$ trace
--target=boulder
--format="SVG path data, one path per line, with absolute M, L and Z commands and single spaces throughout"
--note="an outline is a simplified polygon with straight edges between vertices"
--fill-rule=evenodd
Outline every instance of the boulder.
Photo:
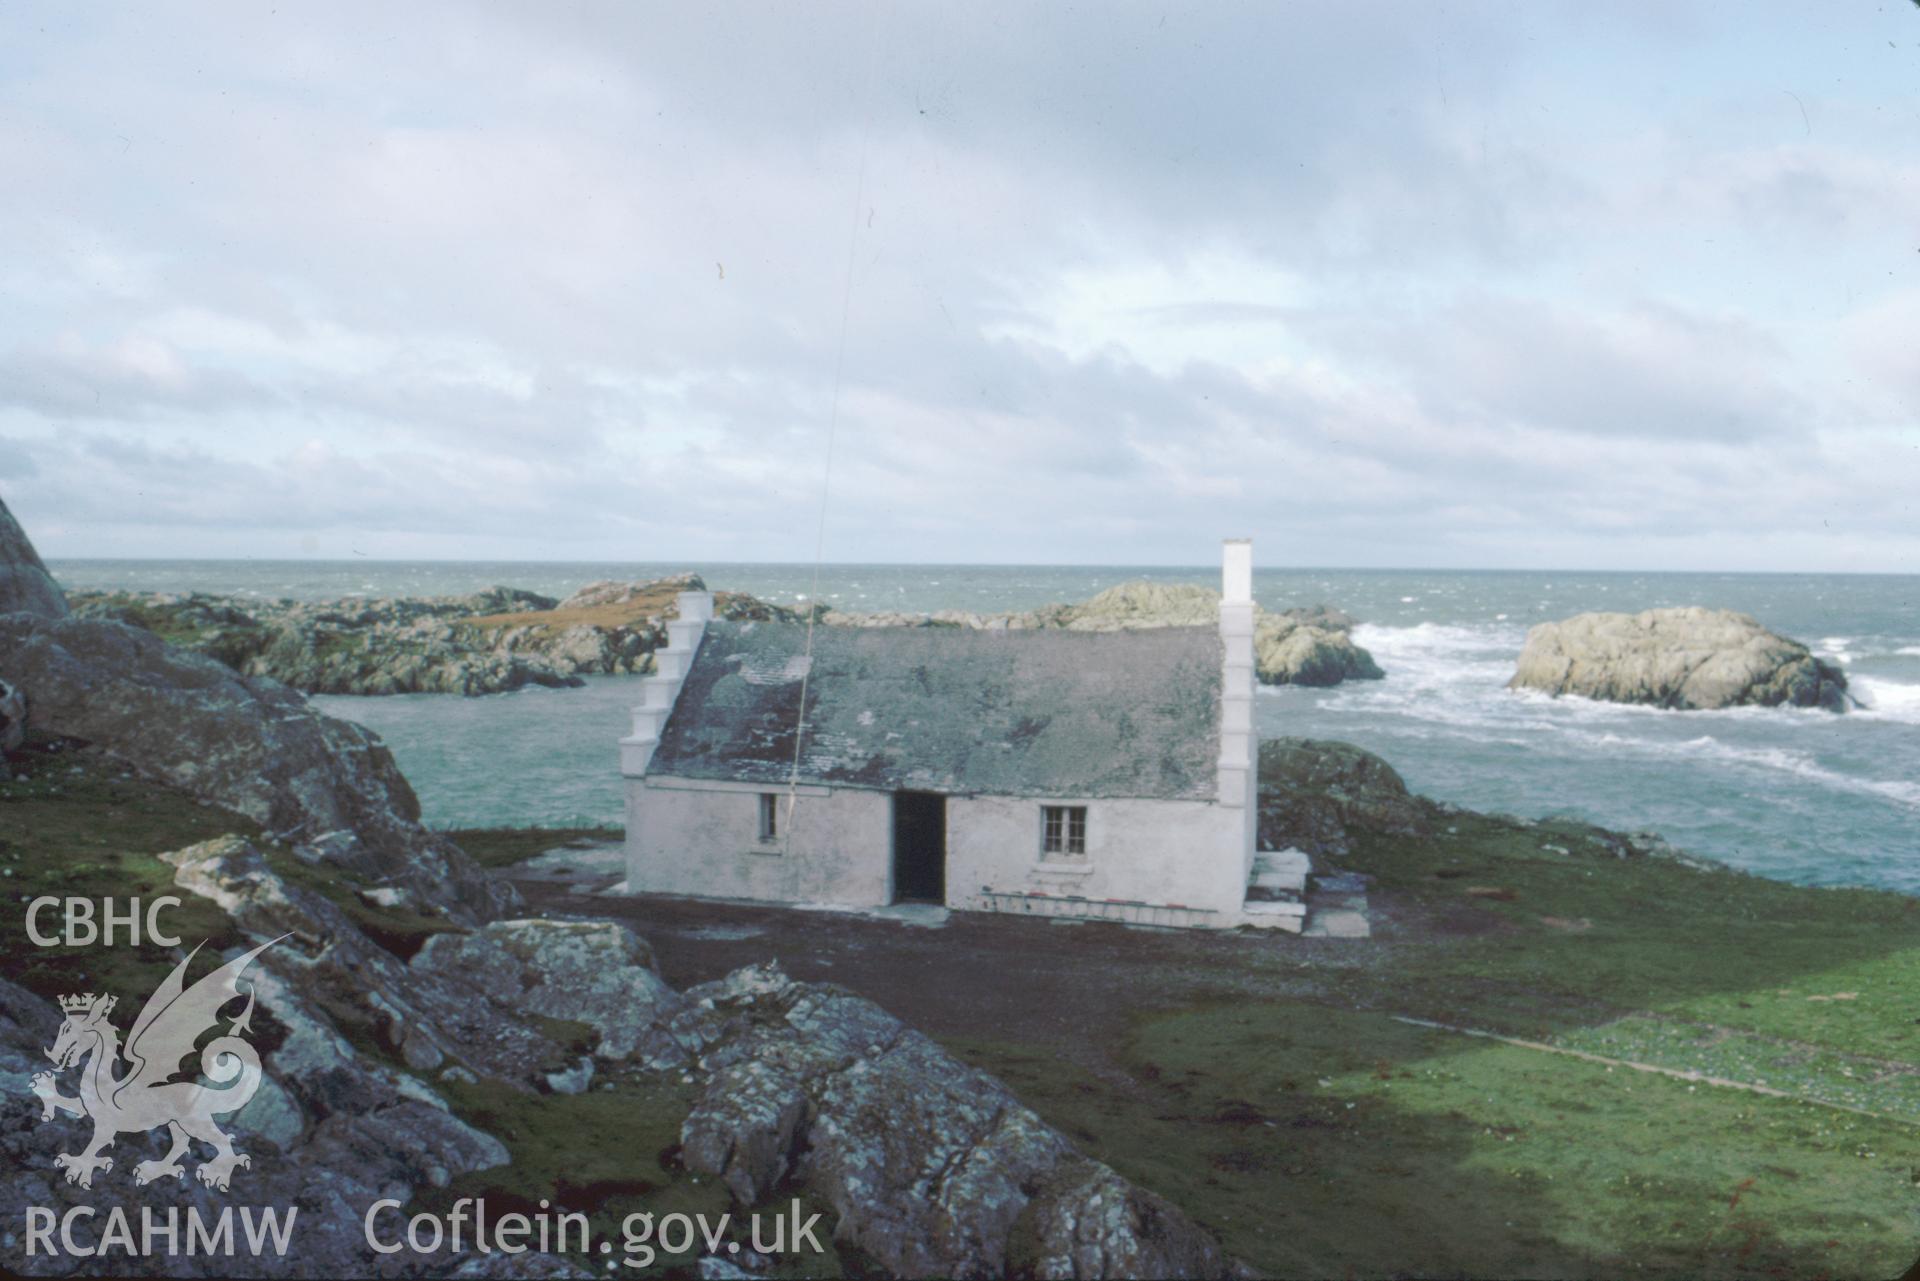
M 1682 710 L 1712 709 L 1746 705 L 1816 707 L 1841 713 L 1849 703 L 1844 673 L 1813 656 L 1805 645 L 1770 632 L 1750 616 L 1728 610 L 1687 607 L 1655 609 L 1636 614 L 1588 613 L 1531 628 L 1509 688 Z
M 1235 1269 L 1213 1238 L 1176 1208 L 1084 1156 L 994 1079 L 961 1063 L 872 1003 L 835 986 L 799 983 L 766 964 L 685 992 L 686 1006 L 654 1030 L 641 1052 L 657 1064 L 704 1076 L 703 1092 L 683 1127 L 682 1158 L 690 1168 L 722 1178 L 743 1202 L 758 1200 L 791 1179 L 805 1186 L 838 1214 L 837 1235 L 888 1275 L 969 1277 L 1122 1275 L 1199 1277 L 1231 1275 Z
M 1336 627 L 1299 620 L 1289 613 L 1281 615 L 1261 615 L 1255 622 L 1256 677 L 1263 683 L 1325 687 L 1351 680 L 1382 679 L 1385 674 L 1367 650 L 1353 642 L 1346 626 Z M 1345 615 L 1319 607 L 1308 615 L 1332 615 L 1344 619 Z
M 421 826 L 416 797 L 377 736 L 363 727 L 319 714 L 297 693 L 275 681 L 241 677 L 221 663 L 169 646 L 153 633 L 123 624 L 79 618 L 47 619 L 17 613 L 0 616 L 0 667 L 33 691 L 32 725 L 91 743 L 137 772 L 249 817 L 275 836 L 367 882 L 402 885 L 455 921 L 472 923 L 504 914 L 519 898 L 511 888 L 486 876 L 453 843 Z
M 63 618 L 70 611 L 65 596 L 46 568 L 31 542 L 4 503 L 0 499 L 0 615 L 16 612 L 48 618 Z
M 1406 836 L 1427 836 L 1432 832 L 1427 805 L 1410 793 L 1398 773 L 1380 757 L 1345 742 L 1278 737 L 1261 741 L 1258 768 L 1258 841 L 1261 849 L 1298 849 L 1310 855 L 1342 857 L 1349 852 L 1351 835 L 1357 831 Z
M 607 921 L 512 920 L 495 922 L 471 933 L 444 933 L 429 939 L 410 964 L 415 971 L 475 985 L 512 1011 L 589 1024 L 598 1037 L 594 1052 L 601 1059 L 622 1060 L 633 1054 L 646 1028 L 678 1006 L 679 998 L 657 974 L 649 946 L 624 925 Z

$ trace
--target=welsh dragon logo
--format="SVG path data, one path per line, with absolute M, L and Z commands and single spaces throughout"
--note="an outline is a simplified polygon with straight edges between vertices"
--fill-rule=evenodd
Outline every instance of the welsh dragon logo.
M 81 1153 L 55 1157 L 68 1182 L 89 1188 L 96 1173 L 112 1169 L 113 1159 L 101 1154 L 119 1135 L 167 1127 L 172 1147 L 161 1159 L 141 1161 L 133 1168 L 136 1184 L 185 1176 L 181 1162 L 195 1138 L 217 1150 L 215 1157 L 198 1165 L 196 1177 L 210 1188 L 226 1191 L 234 1169 L 251 1166 L 250 1157 L 235 1151 L 230 1138 L 214 1122 L 214 1116 L 237 1112 L 255 1095 L 263 1075 L 257 1051 L 240 1035 L 249 1031 L 255 1001 L 251 982 L 246 988 L 247 1005 L 225 1034 L 213 1038 L 200 1052 L 199 1071 L 204 1080 L 173 1080 L 203 1034 L 217 1027 L 223 1007 L 243 994 L 236 980 L 276 938 L 235 958 L 187 988 L 183 978 L 198 946 L 157 987 L 134 1022 L 123 1052 L 117 1031 L 108 1020 L 117 998 L 87 994 L 60 998 L 65 1019 L 53 1047 L 45 1052 L 61 1071 L 82 1063 L 78 1097 L 60 1095 L 54 1072 L 35 1075 L 31 1091 L 43 1101 L 42 1122 L 51 1119 L 57 1110 L 92 1119 L 94 1135 Z

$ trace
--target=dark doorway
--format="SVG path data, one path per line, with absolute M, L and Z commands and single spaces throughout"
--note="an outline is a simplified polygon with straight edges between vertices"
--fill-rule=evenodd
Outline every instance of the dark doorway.
M 893 795 L 893 862 L 895 902 L 918 901 L 944 903 L 946 848 L 945 795 L 920 792 L 900 792 Z

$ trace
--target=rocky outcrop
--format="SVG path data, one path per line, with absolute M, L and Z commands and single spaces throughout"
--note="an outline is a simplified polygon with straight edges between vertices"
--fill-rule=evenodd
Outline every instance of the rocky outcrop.
M 956 627 L 980 630 L 1055 628 L 1096 631 L 1179 626 L 1217 626 L 1220 593 L 1197 584 L 1134 582 L 1120 584 L 1078 604 L 1053 604 L 1018 613 L 981 614 L 950 610 L 927 614 L 826 612 L 821 621 L 832 625 L 871 627 L 904 626 Z M 1323 605 L 1274 613 L 1256 607 L 1256 674 L 1262 683 L 1325 686 L 1349 680 L 1380 679 L 1385 675 L 1367 650 L 1353 642 L 1350 634 L 1357 621 L 1343 612 Z
M 253 1101 L 226 1124 L 252 1163 L 237 1175 L 234 1194 L 213 1191 L 191 1176 L 136 1185 L 130 1169 L 147 1145 L 130 1135 L 117 1148 L 119 1167 L 87 1189 L 67 1182 L 52 1160 L 54 1153 L 82 1151 L 92 1128 L 84 1119 L 57 1112 L 45 1120 L 31 1080 L 50 1066 L 43 1050 L 54 1043 L 62 1017 L 54 1005 L 0 978 L 0 1148 L 9 1176 L 0 1183 L 0 1216 L 9 1226 L 0 1254 L 11 1274 L 66 1274 L 78 1265 L 89 1274 L 122 1275 L 198 1275 L 161 1255 L 151 1258 L 112 1251 L 84 1261 L 63 1254 L 26 1256 L 19 1235 L 28 1207 L 45 1207 L 58 1216 L 83 1205 L 94 1213 L 80 1234 L 95 1241 L 116 1209 L 128 1217 L 138 1240 L 142 1211 L 150 1207 L 163 1224 L 170 1206 L 183 1217 L 195 1210 L 210 1227 L 235 1199 L 250 1207 L 298 1208 L 288 1252 L 223 1260 L 220 1270 L 286 1277 L 395 1276 L 443 1271 L 456 1260 L 377 1255 L 366 1247 L 360 1225 L 365 1208 L 381 1197 L 401 1197 L 507 1161 L 508 1151 L 498 1140 L 456 1118 L 432 1091 L 356 1052 L 292 993 L 265 976 L 255 990 L 285 1041 L 263 1061 L 269 1075 Z M 257 1111 L 268 1097 L 281 1101 L 281 1111 Z
M 504 913 L 518 898 L 510 888 L 488 879 L 453 843 L 420 825 L 417 799 L 377 736 L 359 726 L 319 714 L 297 693 L 272 680 L 245 678 L 211 659 L 170 647 L 151 632 L 122 624 L 73 617 L 50 620 L 17 613 L 0 616 L 0 667 L 32 692 L 31 723 L 37 729 L 87 741 L 143 775 L 244 815 L 317 862 L 329 863 L 367 886 L 398 886 L 454 921 L 472 924 Z
M 682 1129 L 682 1158 L 690 1168 L 722 1178 L 740 1200 L 750 1203 L 792 1180 L 830 1204 L 840 1220 L 834 1236 L 889 1275 L 970 1277 L 1219 1276 L 1234 1272 L 1215 1240 L 1171 1204 L 1122 1180 L 1107 1167 L 1084 1156 L 991 1078 L 966 1066 L 867 1000 L 834 986 L 799 983 L 766 964 L 687 991 L 685 1008 L 650 1033 L 640 1052 L 654 1065 L 702 1077 L 704 1090 Z
M 196 593 L 83 593 L 73 597 L 74 609 L 84 617 L 121 621 L 153 632 L 177 646 L 215 658 L 245 675 L 275 679 L 307 693 L 362 695 L 421 693 L 491 694 L 532 686 L 578 686 L 586 675 L 639 673 L 651 669 L 651 652 L 665 641 L 665 622 L 675 616 L 678 591 L 705 589 L 697 576 L 683 575 L 649 582 L 592 584 L 563 601 L 503 586 L 464 596 L 412 598 L 356 598 L 330 601 L 256 600 Z M 717 616 L 732 619 L 792 619 L 793 612 L 740 594 L 719 593 Z
M 1353 831 L 1424 837 L 1432 831 L 1427 803 L 1410 793 L 1398 773 L 1380 757 L 1344 742 L 1282 737 L 1261 741 L 1258 766 L 1258 838 L 1260 848 L 1278 850 L 1293 848 L 1314 856 L 1344 857 L 1349 851 Z
M 0 614 L 17 612 L 50 618 L 64 617 L 69 611 L 66 598 L 45 567 L 33 545 L 4 503 L 0 500 Z
M 1588 613 L 1531 628 L 1509 688 L 1540 690 L 1554 695 L 1571 694 L 1600 700 L 1686 710 L 1722 708 L 1747 705 L 1817 707 L 1840 713 L 1847 708 L 1846 678 L 1838 668 L 1815 658 L 1803 644 L 1771 633 L 1749 615 L 1727 610 L 1690 607 L 1649 610 L 1638 614 Z

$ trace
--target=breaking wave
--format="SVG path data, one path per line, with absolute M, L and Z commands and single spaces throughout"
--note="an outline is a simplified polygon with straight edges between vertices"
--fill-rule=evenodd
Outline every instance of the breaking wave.
M 1920 685 L 1881 678 L 1864 676 L 1852 678 L 1849 688 L 1864 706 L 1856 714 L 1911 724 L 1920 724 Z

